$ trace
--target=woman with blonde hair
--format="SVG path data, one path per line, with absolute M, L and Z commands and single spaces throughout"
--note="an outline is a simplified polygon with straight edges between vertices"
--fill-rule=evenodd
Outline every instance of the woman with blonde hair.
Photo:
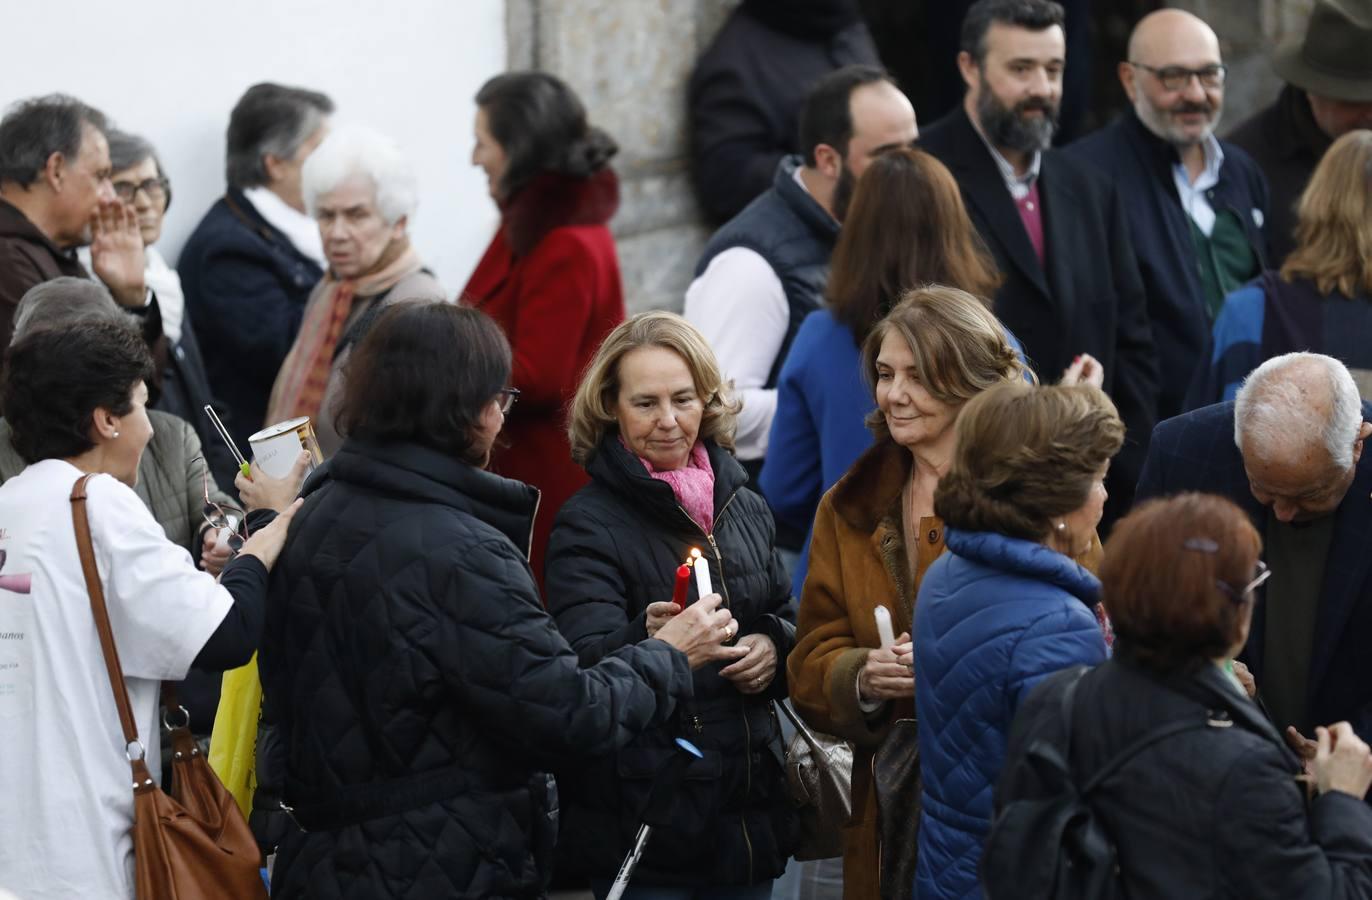
M 1270 271 L 1227 297 L 1214 325 L 1211 345 L 1188 393 L 1186 407 L 1190 409 L 1233 398 L 1244 377 L 1266 360 L 1289 352 L 1308 351 L 1338 357 L 1352 372 L 1364 399 L 1372 399 L 1372 348 L 1363 337 L 1372 332 L 1372 130 L 1354 130 L 1335 141 L 1319 163 L 1299 203 L 1296 245 L 1279 272 Z
M 770 701 L 787 696 L 785 661 L 795 639 L 789 582 L 774 547 L 774 523 L 761 497 L 745 488 L 746 474 L 731 452 L 737 405 L 727 396 L 719 365 L 703 336 L 683 318 L 663 311 L 635 315 L 612 331 L 597 352 L 576 392 L 570 411 L 569 437 L 574 459 L 586 468 L 591 480 L 562 507 L 551 534 L 545 580 L 550 612 L 585 666 L 654 635 L 678 610 L 672 601 L 676 573 L 694 548 L 737 624 L 733 658 L 695 671 L 693 696 L 666 724 L 561 779 L 563 822 L 559 852 L 561 868 L 589 875 L 597 895 L 603 897 L 633 839 L 655 778 L 675 752 L 674 739 L 686 737 L 703 751 L 703 758 L 690 764 L 664 812 L 670 821 L 647 846 L 628 895 L 715 898 L 765 898 L 791 855 L 794 818 L 784 780 L 780 729 Z M 689 604 L 700 599 L 694 584 L 685 595 Z
M 814 728 L 845 738 L 854 744 L 853 817 L 844 832 L 844 897 L 908 896 L 913 886 L 914 830 L 918 811 L 888 796 L 889 821 L 905 825 L 891 830 L 879 826 L 877 790 L 873 778 L 873 755 L 893 736 L 895 722 L 912 718 L 914 689 L 911 631 L 915 597 L 925 573 L 944 550 L 944 527 L 934 508 L 934 494 L 956 450 L 954 424 L 966 402 L 996 385 L 1023 381 L 1025 369 L 1003 326 L 977 297 L 956 288 L 937 286 L 908 291 L 894 309 L 871 329 L 863 344 L 861 363 L 877 410 L 866 419 L 876 441 L 820 501 L 813 531 L 808 574 L 801 597 L 796 647 L 787 662 L 793 704 Z M 879 605 L 889 611 L 896 641 L 884 647 L 874 613 Z
M 947 551 L 931 568 L 919 591 L 914 631 L 915 686 L 920 748 L 921 792 L 916 891 L 921 900 L 958 900 L 979 896 L 976 865 L 991 824 L 991 795 L 1004 762 L 1011 721 L 1026 693 L 1043 678 L 1072 665 L 1097 665 L 1108 653 L 1096 614 L 1101 583 L 1074 559 L 1091 549 L 1107 496 L 1104 481 L 1109 462 L 1124 443 L 1124 427 L 1109 398 L 1093 386 L 1043 387 L 1006 383 L 970 400 L 956 424 L 957 450 L 935 494 L 935 510 L 945 524 Z

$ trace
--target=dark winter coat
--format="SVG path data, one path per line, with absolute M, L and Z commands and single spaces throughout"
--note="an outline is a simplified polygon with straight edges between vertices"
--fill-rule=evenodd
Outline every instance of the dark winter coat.
M 1271 248 L 1270 265 L 1278 269 L 1295 246 L 1296 206 L 1314 170 L 1333 141 L 1317 124 L 1304 91 L 1287 84 L 1273 103 L 1236 126 L 1227 139 L 1247 151 L 1265 174 L 1270 190 L 1270 213 L 1266 230 Z
M 1138 259 L 1158 357 L 1159 379 L 1158 401 L 1159 419 L 1180 413 L 1193 372 L 1204 363 L 1202 353 L 1209 336 L 1211 323 L 1187 213 L 1180 203 L 1172 171 L 1179 159 L 1174 147 L 1148 130 L 1131 108 L 1110 125 L 1069 146 L 1065 152 L 1094 164 L 1112 180 L 1128 210 L 1129 234 Z M 1264 227 L 1268 205 L 1266 180 L 1251 157 L 1239 147 L 1221 141 L 1223 156 L 1218 183 L 1206 194 L 1216 212 L 1229 211 L 1237 217 L 1260 268 L 1268 253 Z
M 1091 806 L 1116 846 L 1122 888 L 1130 900 L 1174 900 L 1178 898 L 1241 898 L 1245 900 L 1342 899 L 1372 896 L 1372 808 L 1350 795 L 1334 792 L 1317 797 L 1307 812 L 1303 786 L 1295 779 L 1301 765 L 1262 713 L 1216 666 L 1206 664 L 1192 676 L 1157 677 L 1127 661 L 1122 646 L 1114 659 L 1082 677 L 1075 694 L 1071 754 L 1078 785 L 1145 733 L 1181 719 L 1192 718 L 1197 725 L 1148 746 L 1108 777 L 1091 796 Z M 1018 760 L 1040 735 L 1056 733 L 1061 715 L 1061 695 L 1075 670 L 1051 677 L 1029 695 L 1014 722 L 1007 759 Z M 997 786 L 996 809 L 1020 796 L 1012 777 Z
M 765 693 L 746 696 L 718 674 L 721 664 L 705 666 L 695 672 L 695 696 L 671 721 L 585 768 L 560 774 L 564 818 L 558 864 L 611 878 L 630 847 L 653 776 L 672 753 L 673 738 L 685 737 L 705 751 L 704 760 L 689 767 L 668 811 L 672 825 L 650 842 L 635 876 L 635 883 L 702 886 L 751 884 L 779 876 L 791 851 L 794 818 L 784 781 L 781 735 L 770 700 L 787 697 L 785 660 L 795 639 L 789 580 L 773 548 L 774 524 L 761 495 L 743 489 L 746 477 L 739 462 L 713 442 L 705 442 L 716 478 L 714 528 L 709 536 L 681 509 L 669 484 L 653 479 L 612 431 L 587 466 L 592 481 L 562 507 L 550 542 L 546 584 L 550 611 L 585 665 L 645 639 L 645 610 L 649 603 L 672 599 L 674 573 L 692 547 L 699 547 L 709 561 L 713 587 L 725 597 L 742 635 L 765 634 L 776 644 L 776 676 Z
M 699 201 L 712 223 L 723 224 L 771 186 L 776 166 L 784 156 L 800 153 L 799 117 L 804 98 L 820 78 L 841 67 L 852 64 L 880 65 L 875 44 L 854 3 L 773 0 L 769 2 L 744 2 L 733 13 L 696 64 L 688 87 L 692 172 Z
M 264 427 L 269 395 L 281 365 L 296 336 L 308 296 L 323 274 L 318 264 L 298 250 L 289 239 L 266 221 L 241 191 L 232 188 L 210 208 L 182 249 L 177 266 L 185 295 L 186 313 L 200 339 L 205 371 L 223 407 L 223 421 L 244 454 L 249 455 L 247 437 Z
M 1041 200 L 1046 264 L 1041 266 L 996 161 L 961 107 L 920 132 L 919 146 L 940 159 L 957 179 L 968 212 L 1005 278 L 993 301 L 996 314 L 1022 343 L 1030 365 L 1045 381 L 1054 382 L 1078 354 L 1089 353 L 1103 364 L 1105 389 L 1115 403 L 1129 434 L 1124 448 L 1113 463 L 1107 485 L 1110 495 L 1105 514 L 1111 521 L 1128 508 L 1156 413 L 1158 366 L 1142 283 L 1126 220 L 1128 212 L 1118 190 L 1101 175 L 1058 151 L 1044 151 L 1037 185 Z
M 536 491 L 416 445 L 375 446 L 349 440 L 311 479 L 272 578 L 260 667 L 269 715 L 277 721 L 287 754 L 285 800 L 309 832 L 288 834 L 278 851 L 273 880 L 274 897 L 469 898 L 538 896 L 550 871 L 556 800 L 542 771 L 573 754 L 606 754 L 666 720 L 691 690 L 686 656 L 659 641 L 647 641 L 609 653 L 594 669 L 584 670 L 540 602 L 525 557 Z

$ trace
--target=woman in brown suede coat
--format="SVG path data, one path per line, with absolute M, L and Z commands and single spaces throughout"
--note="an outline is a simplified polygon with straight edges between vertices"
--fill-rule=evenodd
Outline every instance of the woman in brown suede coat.
M 792 702 L 808 724 L 854 743 L 853 814 L 844 834 L 844 898 L 909 897 L 913 883 L 881 885 L 883 868 L 889 882 L 896 870 L 913 872 L 914 846 L 881 853 L 871 760 L 897 720 L 914 717 L 913 652 L 910 637 L 914 602 L 922 576 L 943 551 L 943 524 L 933 511 L 933 492 L 951 460 L 957 411 L 971 398 L 994 385 L 1025 378 L 1026 370 L 1002 325 L 976 297 L 954 288 L 935 286 L 908 292 L 897 307 L 873 329 L 863 347 L 863 367 L 873 384 L 878 409 L 868 420 L 877 442 L 821 500 L 814 525 L 809 571 L 801 596 L 796 645 L 787 662 Z M 881 651 L 874 611 L 879 604 L 889 609 L 897 642 Z M 1077 380 L 1073 370 L 1063 380 Z M 905 812 L 917 820 L 918 809 Z

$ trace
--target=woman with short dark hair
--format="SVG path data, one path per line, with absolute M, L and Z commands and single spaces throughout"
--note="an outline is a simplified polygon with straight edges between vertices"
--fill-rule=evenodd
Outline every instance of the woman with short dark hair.
M 1226 669 L 1230 659 L 1244 647 L 1266 571 L 1259 559 L 1261 539 L 1245 512 L 1226 498 L 1191 493 L 1145 503 L 1115 525 L 1101 570 L 1102 598 L 1116 628 L 1115 656 L 1091 672 L 1065 672 L 1044 682 L 1023 704 L 1011 732 L 1006 773 L 996 791 L 996 811 L 1030 796 L 1022 761 L 1030 748 L 1070 744 L 1072 778 L 1079 789 L 1121 753 L 1131 754 L 1084 799 L 1115 847 L 1118 882 L 1125 896 L 1147 900 L 1181 897 L 1348 898 L 1372 896 L 1372 810 L 1362 801 L 1372 781 L 1372 751 L 1346 722 L 1317 729 L 1319 750 L 1303 776 L 1300 763 L 1261 709 Z M 1064 692 L 1074 683 L 1070 735 L 1062 735 Z M 1016 876 L 988 855 L 984 866 L 1000 865 L 1002 883 Z M 994 898 L 1024 896 L 1018 888 L 1008 888 Z M 1169 726 L 1180 730 L 1142 743 Z M 1307 787 L 1318 791 L 1307 807 Z
M 351 356 L 339 420 L 345 443 L 307 482 L 303 507 L 271 586 L 271 603 L 260 659 L 266 720 L 277 727 L 284 771 L 284 803 L 296 824 L 280 843 L 273 875 L 274 897 L 538 897 L 546 886 L 557 829 L 556 796 L 547 770 L 578 756 L 608 753 L 665 720 L 691 691 L 691 669 L 727 653 L 719 646 L 737 627 L 716 598 L 691 609 L 644 642 L 619 649 L 585 670 L 545 612 L 526 560 L 530 527 L 539 496 L 533 488 L 483 470 L 517 390 L 508 387 L 511 352 L 498 326 L 482 312 L 446 304 L 398 304 L 383 311 Z
M 5 722 L 5 764 L 0 767 L 0 834 L 23 838 L 0 841 L 0 870 L 5 887 L 25 897 L 134 897 L 133 798 L 128 760 L 142 753 L 155 778 L 159 775 L 158 683 L 181 680 L 191 666 L 217 671 L 243 665 L 256 649 L 264 610 L 268 570 L 276 560 L 293 509 L 250 536 L 219 580 L 196 569 L 186 549 L 171 543 L 134 490 L 141 458 L 153 432 L 145 406 L 153 363 L 140 334 L 123 324 L 105 320 L 33 331 L 9 348 L 3 402 L 14 448 L 29 466 L 0 487 L 0 719 Z M 126 681 L 140 743 L 126 748 L 78 551 L 71 499 L 82 481 L 91 540 L 119 661 Z
M 1092 548 L 1107 495 L 1103 484 L 1108 464 L 1124 442 L 1124 428 L 1109 398 L 1094 386 L 1038 387 L 1017 383 L 994 387 L 970 401 L 957 419 L 955 456 L 935 492 L 934 509 L 944 522 L 947 552 L 930 568 L 920 587 L 914 618 L 914 675 L 922 783 L 916 885 L 919 898 L 966 898 L 978 896 L 976 865 L 991 819 L 991 791 L 1000 772 L 1012 717 L 1027 691 L 1041 679 L 1073 664 L 1093 665 L 1106 659 L 1107 648 L 1096 612 L 1100 582 L 1076 561 Z
M 502 213 L 500 227 L 460 296 L 462 301 L 489 314 L 501 325 L 514 350 L 512 384 L 521 391 L 521 403 L 514 411 L 491 463 L 494 472 L 532 484 L 542 492 L 530 558 L 537 578 L 542 585 L 544 551 L 558 508 L 587 481 L 585 473 L 572 461 L 565 428 L 565 413 L 581 374 L 603 339 L 625 316 L 619 265 L 608 223 L 619 204 L 619 182 L 609 163 L 618 147 L 606 133 L 590 125 L 581 101 L 562 80 L 543 72 L 511 72 L 490 79 L 478 92 L 473 162 L 486 172 L 491 196 Z

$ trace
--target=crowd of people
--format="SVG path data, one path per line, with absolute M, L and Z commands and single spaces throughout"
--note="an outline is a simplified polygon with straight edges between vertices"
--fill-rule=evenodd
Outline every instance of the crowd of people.
M 0 120 L 0 544 L 1 896 L 133 898 L 141 866 L 128 768 L 163 772 L 159 722 L 184 711 L 201 753 L 217 744 L 223 674 L 256 659 L 254 788 L 243 795 L 272 897 L 542 897 L 553 878 L 605 897 L 668 898 L 1372 897 L 1372 564 L 1372 401 L 1372 2 L 1316 0 L 1307 32 L 1275 57 L 1286 85 L 1273 106 L 1219 139 L 1227 76 L 1219 36 L 1195 14 L 1164 8 L 1138 21 L 1117 72 L 1130 106 L 1108 127 L 1055 148 L 1067 56 L 1068 14 L 1053 0 L 977 0 L 965 10 L 956 61 L 967 91 L 959 108 L 927 124 L 883 67 L 851 2 L 813 0 L 798 18 L 751 0 L 737 9 L 690 82 L 696 184 L 716 220 L 681 308 L 628 315 L 610 222 L 620 204 L 615 145 L 564 81 L 542 71 L 499 74 L 476 93 L 472 164 L 483 169 L 501 223 L 462 290 L 441 284 L 409 239 L 422 190 L 404 149 L 365 125 L 334 126 L 327 94 L 268 82 L 249 87 L 228 116 L 225 186 L 173 263 L 156 249 L 173 186 L 153 143 L 66 94 L 19 101 Z M 842 814 L 817 806 L 789 744 L 791 715 L 852 755 L 807 759 L 847 785 Z M 255 432 L 307 416 L 315 435 L 283 471 L 250 463 Z M 827 831 L 842 857 L 797 863 L 802 829 Z M 78 503 L 84 497 L 97 572 L 83 570 Z M 109 685 L 122 671 L 134 722 L 123 722 Z

